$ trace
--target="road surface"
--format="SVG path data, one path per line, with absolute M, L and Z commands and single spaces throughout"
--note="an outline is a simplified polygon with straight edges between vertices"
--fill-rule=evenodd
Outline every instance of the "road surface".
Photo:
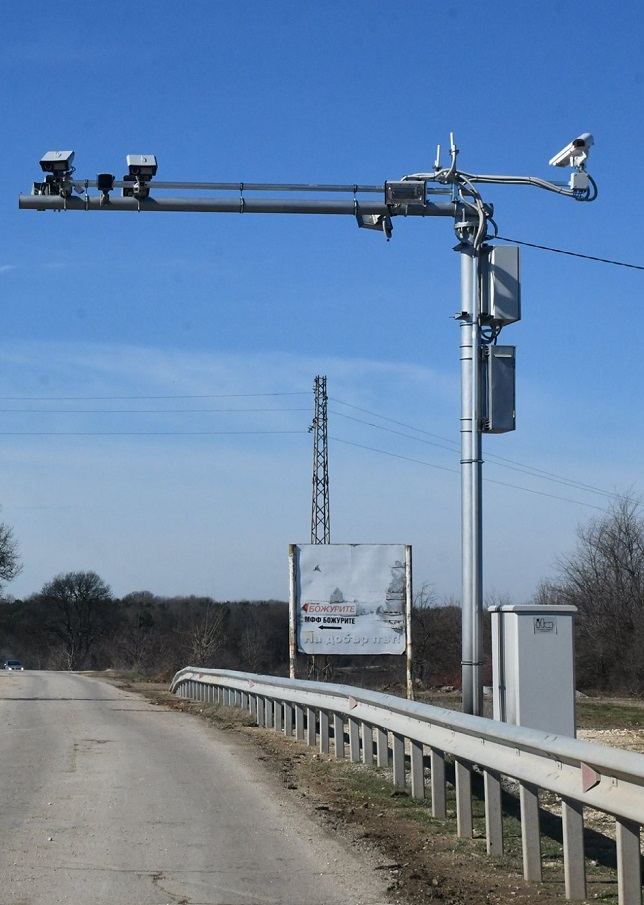
M 198 720 L 92 678 L 69 673 L 0 671 L 0 905 L 305 905 L 377 905 L 390 901 L 373 870 L 353 857 L 347 844 L 324 834 L 270 778 L 255 755 L 231 735 L 218 731 Z

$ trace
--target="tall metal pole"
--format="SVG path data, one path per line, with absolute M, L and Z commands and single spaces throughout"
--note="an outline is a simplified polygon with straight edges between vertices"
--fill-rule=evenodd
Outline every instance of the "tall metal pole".
M 481 678 L 482 650 L 482 445 L 480 416 L 481 404 L 480 370 L 481 348 L 478 291 L 478 252 L 462 235 L 463 243 L 458 249 L 461 256 L 461 310 L 458 316 L 460 323 L 461 397 L 461 508 L 462 584 L 462 706 L 464 712 L 482 716 L 482 683 Z

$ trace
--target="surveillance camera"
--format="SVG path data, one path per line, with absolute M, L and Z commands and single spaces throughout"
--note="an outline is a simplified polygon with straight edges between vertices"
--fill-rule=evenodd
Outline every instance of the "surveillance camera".
M 107 173 L 101 173 L 97 175 L 97 187 L 101 192 L 106 193 L 112 191 L 113 187 L 114 187 L 115 177 L 113 174 Z
M 584 133 L 571 142 L 550 160 L 549 164 L 557 167 L 576 166 L 581 166 L 587 158 L 590 147 L 595 143 L 592 134 L 588 133 Z
M 127 155 L 126 160 L 130 175 L 140 177 L 150 178 L 157 174 L 157 161 L 155 155 Z
M 40 163 L 43 172 L 58 173 L 68 173 L 72 168 L 72 162 L 75 155 L 75 151 L 49 151 L 41 158 Z
M 359 228 L 364 228 L 384 232 L 388 242 L 392 236 L 393 228 L 391 219 L 388 215 L 376 214 L 363 214 L 359 212 L 356 215 L 357 224 Z
M 146 181 L 137 176 L 127 174 L 123 176 L 122 197 L 132 197 L 141 199 L 149 197 L 150 189 Z

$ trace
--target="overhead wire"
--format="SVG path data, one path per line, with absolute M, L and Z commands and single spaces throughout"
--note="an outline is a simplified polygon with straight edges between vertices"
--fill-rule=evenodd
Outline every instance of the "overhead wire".
M 0 431 L 0 436 L 203 436 L 226 435 L 266 435 L 289 434 L 308 434 L 308 430 L 255 430 L 191 431 Z
M 156 430 L 145 431 L 93 430 L 78 431 L 56 430 L 14 431 L 0 430 L 1 436 L 66 436 L 159 437 L 256 436 L 308 434 L 308 425 L 306 429 L 238 430 Z M 336 398 L 328 397 L 335 403 L 395 425 L 396 429 L 332 409 L 331 414 L 349 421 L 454 453 L 458 451 L 458 442 Z M 61 409 L 0 409 L 5 414 L 105 415 L 118 414 L 248 414 L 309 411 L 309 407 L 271 408 L 201 409 L 91 409 L 87 410 Z M 584 492 L 594 493 L 612 499 L 617 494 L 503 457 L 488 455 L 487 459 L 490 463 L 533 477 L 549 481 Z M 302 393 L 288 393 L 274 394 L 253 393 L 243 394 L 211 394 L 196 396 L 122 397 L 39 397 L 57 401 L 98 400 L 123 400 L 195 398 L 227 398 L 298 395 Z M 459 474 L 458 469 L 396 453 L 335 436 L 330 438 L 336 442 L 439 470 Z M 602 508 L 589 503 L 486 477 L 484 481 L 517 490 L 597 509 Z M 30 397 L 12 397 L 23 400 Z
M 497 234 L 494 238 L 502 241 L 546 251 L 596 262 L 603 263 L 626 268 L 644 271 L 644 265 L 634 264 L 600 257 L 543 245 L 501 236 Z
M 584 492 L 593 493 L 613 500 L 618 494 L 541 469 L 510 459 L 490 454 L 485 457 L 489 463 L 540 479 L 546 480 Z M 431 441 L 380 425 L 358 419 L 340 412 L 333 412 L 341 417 L 407 438 L 453 452 L 457 452 L 459 446 L 458 442 L 439 436 L 388 417 L 359 407 L 335 398 L 331 397 L 336 404 L 344 405 L 390 422 L 441 440 L 443 444 Z M 445 447 L 444 443 L 451 444 Z
M 308 407 L 292 407 L 188 409 L 175 408 L 135 409 L 0 409 L 1 414 L 101 415 L 136 414 L 164 415 L 171 414 L 271 414 L 310 411 Z M 333 397 L 329 397 L 330 401 L 405 429 L 399 430 L 349 415 L 334 409 L 331 413 L 347 420 L 454 453 L 458 451 L 459 442 Z M 290 430 L 212 430 L 193 431 L 185 430 L 161 431 L 66 431 L 62 430 L 42 431 L 0 431 L 3 436 L 216 436 L 288 434 L 307 433 L 308 430 Z M 0 401 L 49 401 L 64 402 L 87 401 L 174 401 L 182 399 L 205 399 L 281 397 L 299 395 L 308 395 L 310 391 L 287 391 L 272 393 L 250 393 L 166 395 L 100 396 L 0 397 Z M 504 457 L 488 454 L 485 459 L 491 464 L 584 492 L 594 493 L 612 499 L 615 493 Z M 365 446 L 364 448 L 439 469 L 452 470 L 445 467 Z M 423 436 L 415 436 L 406 431 L 412 431 Z M 336 437 L 337 442 L 351 442 Z
M 333 441 L 406 461 L 459 475 L 461 470 L 454 468 L 450 468 L 399 454 L 358 443 L 337 437 L 330 437 Z M 602 507 L 597 505 L 537 490 L 533 488 L 529 488 L 484 477 L 483 482 L 507 487 L 536 495 L 571 503 L 594 509 L 600 511 L 604 511 Z
M 309 396 L 311 391 L 287 391 L 289 392 L 255 393 L 213 394 L 167 395 L 129 395 L 107 396 L 0 396 L 0 402 L 17 401 L 123 401 L 130 400 L 134 401 L 151 400 L 205 399 L 265 397 L 302 395 Z
M 177 408 L 171 409 L 49 409 L 26 409 L 0 408 L 0 414 L 99 414 L 207 414 L 212 413 L 217 414 L 294 412 L 310 411 L 310 407 L 298 407 L 294 408 L 242 408 L 186 409 Z

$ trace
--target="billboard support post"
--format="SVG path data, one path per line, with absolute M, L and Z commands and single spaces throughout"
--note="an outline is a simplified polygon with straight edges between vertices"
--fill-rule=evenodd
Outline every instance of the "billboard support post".
M 405 611 L 406 633 L 406 683 L 407 697 L 410 701 L 414 699 L 413 678 L 413 648 L 412 625 L 413 599 L 412 568 L 412 550 L 411 545 L 406 545 L 405 552 Z

